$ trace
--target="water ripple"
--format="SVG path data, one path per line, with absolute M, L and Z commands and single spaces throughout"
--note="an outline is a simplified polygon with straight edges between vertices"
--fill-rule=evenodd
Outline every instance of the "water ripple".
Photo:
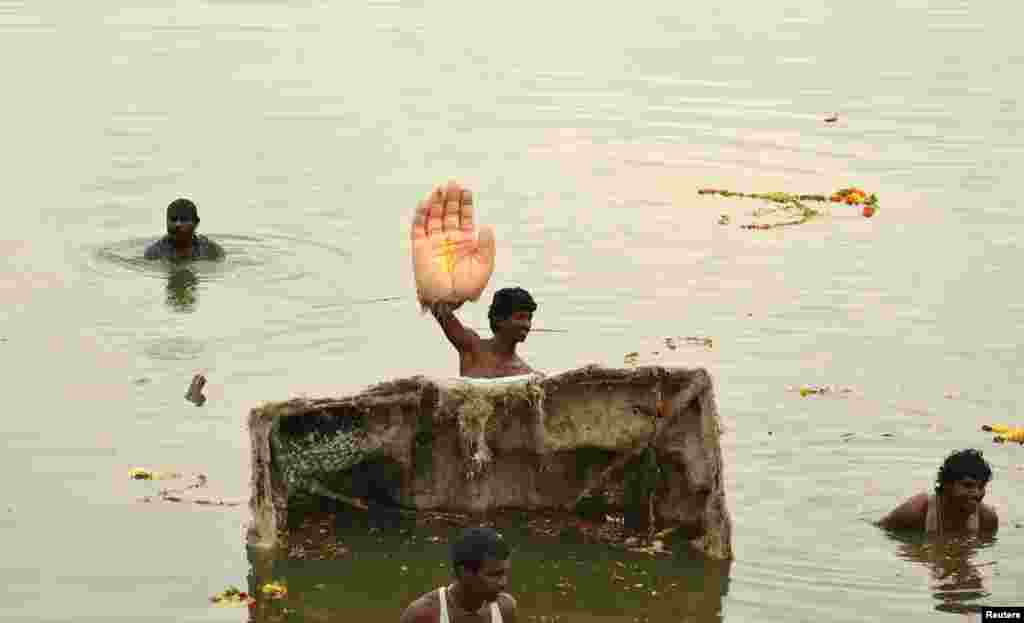
M 233 234 L 213 234 L 209 237 L 224 248 L 226 258 L 222 261 L 199 261 L 187 263 L 188 268 L 202 281 L 213 283 L 244 278 L 245 282 L 272 283 L 295 281 L 305 277 L 321 263 L 310 260 L 307 251 L 311 248 L 327 252 L 335 264 L 339 258 L 347 262 L 351 257 L 349 252 L 337 246 L 308 239 L 278 235 L 268 235 L 257 237 Z M 146 260 L 142 258 L 146 247 L 153 242 L 154 238 L 135 238 L 93 249 L 88 255 L 83 270 L 101 278 L 122 279 L 132 274 L 148 278 L 163 279 L 184 265 L 175 262 Z

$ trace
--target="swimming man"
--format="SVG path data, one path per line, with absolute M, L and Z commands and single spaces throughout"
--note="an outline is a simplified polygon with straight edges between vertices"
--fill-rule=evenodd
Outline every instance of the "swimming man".
M 510 567 L 510 552 L 508 546 L 494 530 L 487 528 L 471 528 L 463 532 L 452 547 L 452 560 L 455 582 L 423 595 L 409 605 L 400 617 L 400 623 L 515 623 L 517 619 L 516 600 L 506 592 Z
M 165 259 L 172 260 L 214 260 L 223 258 L 224 252 L 221 246 L 205 237 L 196 235 L 195 231 L 200 221 L 196 205 L 188 199 L 180 198 L 170 203 L 167 208 L 167 235 L 146 248 L 144 256 L 147 260 Z
M 934 494 L 923 492 L 908 499 L 877 523 L 881 527 L 894 530 L 913 530 L 935 535 L 953 532 L 982 533 L 994 534 L 998 529 L 999 519 L 994 509 L 982 503 L 986 487 L 992 476 L 991 466 L 984 459 L 982 453 L 973 449 L 966 449 L 949 455 L 939 469 Z

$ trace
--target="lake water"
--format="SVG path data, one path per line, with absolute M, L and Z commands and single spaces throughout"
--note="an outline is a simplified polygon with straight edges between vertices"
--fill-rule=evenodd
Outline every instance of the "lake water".
M 1024 604 L 1024 532 L 1015 502 L 1024 494 L 1024 448 L 993 445 L 982 423 L 1021 422 L 1024 292 L 1018 284 L 1023 220 L 1015 186 L 1024 163 L 1024 54 L 1018 50 L 1019 4 L 924 0 L 895 3 L 801 2 L 471 3 L 196 0 L 127 3 L 0 0 L 5 225 L 0 235 L 0 347 L 5 379 L 0 527 L 0 619 L 15 621 L 243 621 L 245 609 L 211 607 L 207 597 L 264 570 L 290 583 L 292 610 L 253 615 L 260 620 L 396 620 L 407 600 L 445 581 L 446 545 L 415 548 L 357 531 L 350 556 L 333 562 L 267 561 L 245 550 L 246 507 L 139 501 L 176 482 L 128 480 L 133 466 L 205 474 L 209 498 L 244 503 L 248 493 L 247 411 L 265 400 L 348 394 L 376 381 L 414 374 L 455 374 L 457 356 L 413 300 L 407 228 L 413 206 L 434 184 L 454 177 L 475 189 L 479 219 L 498 231 L 498 266 L 484 300 L 460 313 L 480 329 L 494 288 L 522 284 L 539 300 L 534 326 L 565 332 L 534 332 L 521 350 L 525 360 L 549 373 L 593 362 L 619 366 L 631 351 L 644 362 L 707 367 L 715 378 L 736 557 L 732 565 L 622 557 L 632 577 L 657 577 L 657 598 L 609 581 L 612 553 L 599 547 L 520 540 L 511 583 L 524 619 L 558 613 L 564 621 L 787 621 L 956 620 L 971 606 Z M 996 473 L 987 498 L 1003 519 L 998 539 L 948 554 L 890 538 L 866 522 L 931 484 L 945 454 L 969 446 L 982 448 Z M 854 185 L 878 194 L 882 209 L 870 220 L 847 206 L 799 227 L 744 231 L 754 201 L 696 195 L 697 187 L 823 193 Z M 226 263 L 173 271 L 139 262 L 145 244 L 162 233 L 165 205 L 179 195 L 198 202 L 204 232 L 227 248 Z M 208 402 L 199 409 L 182 398 L 192 375 L 206 373 Z M 853 392 L 803 397 L 787 388 L 806 384 L 850 387 Z M 710 337 L 713 347 L 686 343 L 666 351 L 665 337 Z M 563 576 L 577 585 L 568 597 L 553 586 Z

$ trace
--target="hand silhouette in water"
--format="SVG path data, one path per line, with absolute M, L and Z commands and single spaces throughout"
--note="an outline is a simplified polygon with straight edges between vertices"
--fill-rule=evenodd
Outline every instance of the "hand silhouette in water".
M 477 301 L 494 271 L 496 247 L 493 229 L 481 226 L 478 237 L 475 228 L 472 193 L 452 180 L 446 185 L 435 188 L 426 199 L 419 203 L 413 220 L 411 232 L 413 264 L 418 300 L 425 307 L 441 302 L 456 306 L 468 300 Z

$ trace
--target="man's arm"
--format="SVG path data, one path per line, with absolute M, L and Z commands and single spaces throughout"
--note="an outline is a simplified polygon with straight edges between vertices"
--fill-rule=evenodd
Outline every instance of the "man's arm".
M 431 312 L 441 327 L 449 341 L 460 353 L 474 350 L 480 339 L 478 334 L 473 330 L 464 326 L 454 314 L 454 310 L 459 308 L 462 304 L 435 303 L 431 307 Z
M 517 607 L 516 600 L 510 595 L 506 593 L 501 593 L 497 601 L 502 615 L 502 619 L 504 623 L 517 623 Z
M 924 529 L 924 515 L 926 511 L 921 502 L 927 502 L 927 494 L 918 494 L 908 499 L 876 523 L 880 527 L 893 530 Z

